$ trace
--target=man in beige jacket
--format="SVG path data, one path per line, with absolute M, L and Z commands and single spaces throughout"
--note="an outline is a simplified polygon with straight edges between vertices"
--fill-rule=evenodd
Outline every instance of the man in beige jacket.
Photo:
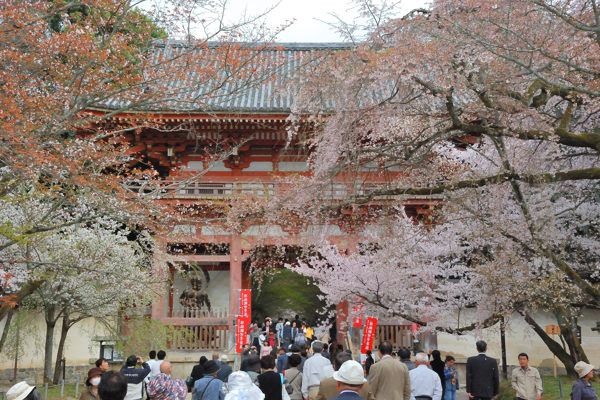
M 391 357 L 392 349 L 392 344 L 388 341 L 383 341 L 378 348 L 381 359 L 371 367 L 369 377 L 370 389 L 374 396 L 375 400 L 410 400 L 411 396 L 410 376 L 408 368 L 401 362 Z
M 317 395 L 316 400 L 327 400 L 336 397 L 340 395 L 336 380 L 332 376 L 321 381 L 318 394 Z M 334 367 L 335 371 L 339 371 L 341 365 L 347 361 L 352 360 L 352 355 L 344 351 L 337 354 L 334 360 Z M 374 400 L 373 394 L 371 392 L 369 382 L 365 382 L 364 386 L 357 392 L 361 398 L 369 400 Z

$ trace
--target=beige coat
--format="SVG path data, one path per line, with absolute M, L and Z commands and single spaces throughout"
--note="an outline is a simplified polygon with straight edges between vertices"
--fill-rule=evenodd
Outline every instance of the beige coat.
M 407 367 L 401 362 L 393 358 L 388 356 L 371 366 L 369 376 L 369 381 L 372 393 L 373 393 L 375 400 L 409 400 L 411 396 L 411 391 L 409 371 Z
M 319 391 L 317 395 L 316 400 L 327 400 L 339 396 L 339 392 L 337 386 L 337 381 L 332 377 L 331 377 L 321 381 Z M 366 382 L 362 389 L 358 390 L 358 394 L 361 398 L 369 400 L 374 400 L 374 397 L 370 390 L 369 382 Z

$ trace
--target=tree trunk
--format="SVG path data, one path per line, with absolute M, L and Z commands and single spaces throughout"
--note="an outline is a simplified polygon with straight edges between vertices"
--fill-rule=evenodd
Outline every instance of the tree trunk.
M 61 361 L 63 357 L 64 349 L 64 344 L 65 344 L 68 332 L 71 326 L 68 312 L 65 312 L 63 316 L 62 321 L 60 337 L 58 346 L 54 372 L 53 383 L 55 385 L 59 384 L 62 372 L 61 367 Z
M 56 326 L 55 310 L 54 306 L 49 306 L 46 310 L 46 335 L 45 342 L 44 365 L 44 383 L 51 383 L 52 367 L 52 363 L 53 343 L 55 324 Z
M 571 376 L 577 377 L 574 368 L 575 363 L 571 355 L 557 342 L 550 337 L 541 326 L 540 327 L 531 316 L 527 313 L 522 313 L 527 323 L 531 325 L 534 330 L 538 335 L 544 342 L 548 348 L 565 366 L 568 375 Z
M 9 330 L 12 320 L 12 318 L 14 314 L 14 309 L 12 309 L 8 311 L 6 322 L 0 340 L 0 354 L 2 351 L 5 343 L 7 339 Z

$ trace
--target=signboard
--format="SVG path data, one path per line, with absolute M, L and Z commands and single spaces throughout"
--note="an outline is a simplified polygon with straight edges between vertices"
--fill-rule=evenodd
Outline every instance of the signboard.
M 366 354 L 366 350 L 372 350 L 376 330 L 377 322 L 377 318 L 368 317 L 365 322 L 365 326 L 364 327 L 362 344 L 361 349 L 361 354 Z
M 247 340 L 246 327 L 250 323 L 250 318 L 239 315 L 236 318 L 236 353 L 241 353 L 245 344 Z
M 247 317 L 249 321 L 250 320 L 251 312 L 251 290 L 240 290 L 240 315 L 244 317 Z
M 558 336 L 561 332 L 560 331 L 560 327 L 557 325 L 548 325 L 544 328 L 546 328 L 546 333 L 549 334 L 553 334 L 551 335 L 558 334 Z
M 363 304 L 360 303 L 364 300 L 361 298 L 355 298 L 356 304 L 355 302 L 352 308 L 352 310 L 353 319 L 352 320 L 352 327 L 358 328 L 362 327 L 364 315 L 360 312 L 363 308 Z

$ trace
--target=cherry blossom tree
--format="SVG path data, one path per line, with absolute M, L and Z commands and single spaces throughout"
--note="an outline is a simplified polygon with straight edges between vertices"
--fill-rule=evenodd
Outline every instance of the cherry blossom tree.
M 75 324 L 87 318 L 118 320 L 124 310 L 147 307 L 153 300 L 159 284 L 166 282 L 168 274 L 152 267 L 152 240 L 147 233 L 142 232 L 136 241 L 128 241 L 129 230 L 110 220 L 100 219 L 91 224 L 83 225 L 71 225 L 61 230 L 18 246 L 24 264 L 28 265 L 23 272 L 29 275 L 21 281 L 42 281 L 35 292 L 22 302 L 22 308 L 31 312 L 38 312 L 43 315 L 46 326 L 44 353 L 44 375 L 46 382 L 51 380 L 55 332 L 56 325 L 60 322 L 60 336 L 54 372 L 54 383 L 58 382 L 60 371 L 59 364 L 63 353 L 68 332 Z
M 128 137 L 145 127 L 161 128 L 152 115 L 167 110 L 203 110 L 210 112 L 207 101 L 224 97 L 271 78 L 279 65 L 277 60 L 266 61 L 266 51 L 278 31 L 266 29 L 261 23 L 262 14 L 229 23 L 224 1 L 167 0 L 138 11 L 146 4 L 137 0 L 33 1 L 8 0 L 0 5 L 0 203 L 9 206 L 0 210 L 0 257 L 4 270 L 14 281 L 21 270 L 14 262 L 13 253 L 25 244 L 72 226 L 94 222 L 107 216 L 128 226 L 143 226 L 159 236 L 186 217 L 180 211 L 155 202 L 164 187 L 155 165 L 128 144 Z M 44 283 L 44 278 L 20 283 L 11 296 L 3 296 L 0 308 L 0 319 L 5 317 L 13 304 L 26 298 Z M 116 122 L 110 118 L 123 114 L 136 115 L 124 122 Z M 143 191 L 133 190 L 132 186 L 145 186 Z M 153 40 L 167 34 L 168 40 Z M 186 80 L 186 85 L 174 84 Z
M 457 333 L 488 327 L 511 315 L 521 315 L 572 374 L 575 362 L 588 359 L 573 329 L 583 308 L 599 306 L 600 294 L 597 282 L 599 272 L 598 225 L 599 218 L 598 165 L 598 56 L 600 12 L 595 1 L 499 0 L 494 2 L 438 0 L 428 9 L 415 10 L 404 17 L 373 22 L 368 39 L 351 51 L 337 54 L 326 62 L 310 64 L 302 75 L 306 83 L 296 87 L 296 116 L 312 114 L 317 128 L 310 143 L 313 177 L 296 182 L 300 189 L 273 202 L 274 209 L 290 211 L 323 224 L 340 217 L 340 210 L 358 210 L 367 205 L 364 234 L 368 240 L 347 256 L 316 237 L 319 254 L 292 268 L 304 274 L 321 278 L 320 286 L 331 305 L 360 296 L 369 312 L 395 315 L 430 329 Z M 554 314 L 561 329 L 561 343 L 552 340 L 536 322 L 533 313 L 540 311 Z M 406 203 L 419 199 L 435 205 L 418 218 L 407 211 Z M 377 6 L 373 2 L 359 1 L 365 13 Z M 323 109 L 331 112 L 325 120 Z

